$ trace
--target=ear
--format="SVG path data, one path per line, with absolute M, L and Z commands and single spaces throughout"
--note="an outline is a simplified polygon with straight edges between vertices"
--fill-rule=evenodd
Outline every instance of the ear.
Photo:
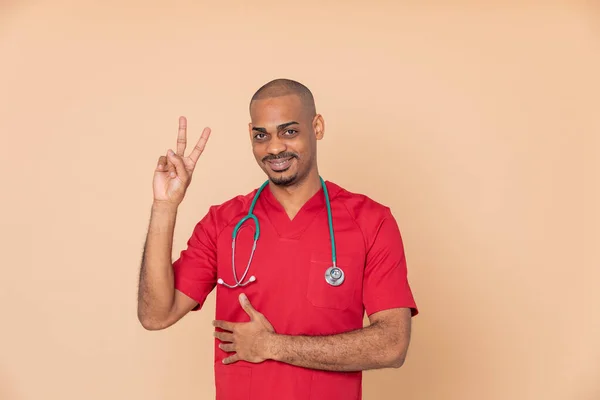
M 248 124 L 249 137 L 252 142 L 253 131 L 252 130 L 252 124 L 250 121 Z
M 315 133 L 315 136 L 317 140 L 321 140 L 323 138 L 325 129 L 325 123 L 323 118 L 322 115 L 318 114 L 314 117 L 313 122 L 313 129 Z

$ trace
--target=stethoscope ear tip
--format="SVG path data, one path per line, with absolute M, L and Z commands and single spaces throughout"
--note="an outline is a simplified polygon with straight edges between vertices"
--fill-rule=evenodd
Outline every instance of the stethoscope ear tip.
M 257 281 L 256 280 L 255 276 L 251 276 L 249 280 L 251 282 Z
M 223 279 L 219 278 L 217 282 L 218 284 L 223 285 L 224 282 Z

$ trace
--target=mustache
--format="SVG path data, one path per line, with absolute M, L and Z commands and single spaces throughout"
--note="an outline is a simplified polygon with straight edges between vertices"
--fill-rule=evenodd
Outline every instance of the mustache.
M 265 162 L 273 160 L 289 158 L 298 158 L 298 154 L 291 152 L 283 152 L 276 155 L 268 155 L 263 158 L 262 161 Z

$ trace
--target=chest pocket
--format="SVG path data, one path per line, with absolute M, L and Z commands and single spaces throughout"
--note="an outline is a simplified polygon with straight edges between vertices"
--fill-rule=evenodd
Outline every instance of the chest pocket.
M 334 286 L 328 283 L 326 279 L 326 272 L 332 265 L 331 252 L 317 252 L 310 255 L 308 283 L 306 291 L 307 300 L 315 307 L 334 310 L 345 310 L 353 305 L 362 303 L 361 295 L 362 291 L 363 267 L 364 264 L 361 253 L 337 255 L 337 267 L 343 271 L 344 275 L 344 281 L 338 286 Z

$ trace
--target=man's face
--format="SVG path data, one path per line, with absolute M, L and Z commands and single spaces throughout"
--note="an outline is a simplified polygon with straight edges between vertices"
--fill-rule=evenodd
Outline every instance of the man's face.
M 249 129 L 254 155 L 257 162 L 273 183 L 284 186 L 289 186 L 305 178 L 316 165 L 316 140 L 322 139 L 323 131 L 323 122 L 320 116 L 312 116 L 303 106 L 301 99 L 296 94 L 253 101 L 250 109 L 251 119 Z

